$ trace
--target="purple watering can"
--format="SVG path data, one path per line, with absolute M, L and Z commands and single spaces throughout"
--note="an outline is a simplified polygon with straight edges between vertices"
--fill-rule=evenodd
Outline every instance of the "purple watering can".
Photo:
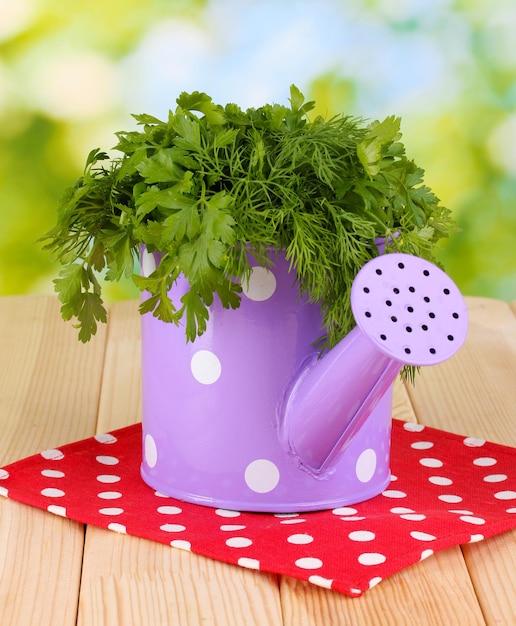
M 462 296 L 450 278 L 435 265 L 411 255 L 392 253 L 378 256 L 365 265 L 357 275 L 352 287 L 351 304 L 357 326 L 335 347 L 320 359 L 312 344 L 323 332 L 319 306 L 299 298 L 295 277 L 281 252 L 274 256 L 271 270 L 254 267 L 238 310 L 224 310 L 217 301 L 211 305 L 207 331 L 192 343 L 186 343 L 184 329 L 160 321 L 148 314 L 142 316 L 143 382 L 143 479 L 158 492 L 183 500 L 225 509 L 271 512 L 291 512 L 326 509 L 357 503 L 379 494 L 390 482 L 389 463 L 393 382 L 404 365 L 431 365 L 448 359 L 463 344 L 467 330 L 467 310 Z M 178 301 L 189 286 L 180 278 L 171 290 L 173 299 Z M 142 266 L 155 261 L 152 255 L 144 254 Z

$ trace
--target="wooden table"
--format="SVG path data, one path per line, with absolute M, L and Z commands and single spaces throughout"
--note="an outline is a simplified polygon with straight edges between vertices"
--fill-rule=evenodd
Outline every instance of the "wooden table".
M 516 532 L 509 532 L 482 542 L 444 550 L 388 579 L 356 599 L 295 580 L 232 566 L 142 539 L 90 527 L 0 497 L 0 626 L 81 625 L 151 626 L 167 625 L 274 626 L 379 625 L 516 624 Z M 140 418 L 140 330 L 136 302 L 123 302 L 112 307 L 108 327 L 101 327 L 94 341 L 81 345 L 72 326 L 61 321 L 57 300 L 50 296 L 17 296 L 0 298 L 0 466 L 42 450 L 137 422 Z M 470 315 L 469 337 L 460 352 L 444 364 L 425 369 L 413 389 L 396 384 L 393 416 L 516 447 L 516 305 L 480 298 L 467 298 Z

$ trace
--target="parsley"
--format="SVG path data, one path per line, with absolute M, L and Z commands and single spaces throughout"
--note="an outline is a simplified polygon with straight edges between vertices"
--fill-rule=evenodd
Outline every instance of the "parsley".
M 319 340 L 322 349 L 333 346 L 355 325 L 349 304 L 350 288 L 357 271 L 378 252 L 372 242 L 377 237 L 388 238 L 387 249 L 415 254 L 436 262 L 432 253 L 439 239 L 448 235 L 454 225 L 449 212 L 423 182 L 423 171 L 406 157 L 400 134 L 400 119 L 393 116 L 372 123 L 342 114 L 328 119 L 307 117 L 313 106 L 294 85 L 290 89 L 290 106 L 271 104 L 242 111 L 236 104 L 216 105 L 206 93 L 181 93 L 166 122 L 147 115 L 134 115 L 141 130 L 117 133 L 119 157 L 112 160 L 98 148 L 89 154 L 83 175 L 65 194 L 59 206 L 56 226 L 44 237 L 45 245 L 63 267 L 55 283 L 65 319 L 76 318 L 81 341 L 87 341 L 106 318 L 97 274 L 112 282 L 130 276 L 141 290 L 147 290 L 151 296 L 140 305 L 141 313 L 151 313 L 166 322 L 185 323 L 186 339 L 192 341 L 205 330 L 209 306 L 217 296 L 225 308 L 239 307 L 242 281 L 250 275 L 249 249 L 262 264 L 268 265 L 267 248 L 282 248 L 297 276 L 299 291 L 320 304 L 327 334 Z M 146 278 L 134 271 L 141 244 L 161 254 L 159 268 Z M 171 302 L 168 291 L 181 272 L 189 280 L 190 290 L 177 302 Z

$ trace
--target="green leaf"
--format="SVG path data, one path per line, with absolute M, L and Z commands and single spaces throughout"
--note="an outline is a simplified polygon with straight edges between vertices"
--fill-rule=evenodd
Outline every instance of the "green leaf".
M 71 303 L 81 291 L 83 268 L 79 263 L 73 263 L 62 268 L 59 273 L 59 278 L 53 280 L 54 286 L 59 298 L 62 303 Z
M 199 120 L 193 120 L 185 115 L 176 115 L 174 120 L 173 127 L 176 132 L 184 141 L 184 145 L 188 148 L 192 148 L 197 151 L 201 146 L 201 138 Z
M 181 241 L 185 237 L 191 240 L 200 232 L 201 224 L 201 220 L 198 208 L 198 203 L 194 200 L 183 195 L 173 193 L 170 198 L 170 202 L 167 208 L 175 210 L 165 220 L 162 235 L 163 241 Z
M 209 318 L 209 313 L 207 307 L 197 292 L 191 289 L 181 297 L 181 301 L 184 307 L 184 315 L 186 323 L 185 331 L 187 340 L 193 342 L 198 335 L 202 335 L 206 330 L 206 323 Z
M 107 160 L 110 158 L 107 153 L 103 152 L 98 147 L 97 149 L 91 150 L 87 157 L 86 162 L 85 170 L 89 169 L 89 167 L 99 161 L 103 160 Z
M 225 308 L 237 309 L 240 305 L 241 299 L 240 293 L 242 292 L 242 286 L 238 283 L 234 283 L 228 279 L 226 279 L 219 282 L 216 289 L 218 295 L 222 305 Z
M 212 270 L 209 263 L 208 250 L 209 241 L 204 237 L 198 237 L 190 241 L 186 242 L 179 248 L 178 255 L 180 266 L 190 282 L 197 282 L 201 284 L 206 283 L 206 278 L 210 276 Z
M 190 111 L 198 111 L 204 114 L 207 120 L 209 126 L 223 125 L 226 120 L 223 108 L 219 105 L 214 104 L 211 97 L 204 93 L 196 91 L 190 94 L 183 92 L 176 100 L 177 104 L 183 109 Z
M 216 148 L 220 148 L 231 144 L 235 141 L 239 134 L 239 129 L 228 129 L 218 132 L 215 136 L 213 142 L 213 146 Z
M 97 331 L 97 321 L 105 323 L 107 320 L 107 313 L 103 305 L 102 300 L 98 293 L 82 293 L 82 302 L 77 315 L 80 329 L 78 337 L 81 342 L 88 342 L 92 335 L 95 335 Z
M 153 156 L 141 161 L 136 168 L 148 184 L 163 182 L 174 183 L 182 179 L 184 173 L 183 169 L 176 164 L 174 158 L 174 154 L 171 150 L 165 149 L 159 151 Z
M 235 221 L 228 210 L 234 203 L 232 198 L 224 192 L 219 192 L 210 198 L 206 204 L 206 210 L 203 215 L 202 224 L 203 233 L 209 238 L 219 240 L 225 243 L 232 244 L 235 240 L 235 234 L 234 229 Z
M 178 211 L 184 209 L 189 209 L 196 201 L 182 193 L 181 189 L 187 190 L 191 186 L 188 181 L 180 181 L 179 184 L 163 190 L 157 186 L 153 186 L 139 197 L 137 201 L 137 217 L 141 219 L 156 209 L 161 208 Z
M 160 125 L 164 123 L 154 116 L 146 114 L 132 114 L 132 117 L 136 120 L 138 124 L 143 125 Z
M 304 104 L 305 98 L 301 91 L 293 84 L 290 87 L 290 95 L 289 102 L 290 100 L 292 110 L 295 111 L 299 110 Z
M 401 120 L 393 116 L 389 116 L 382 122 L 375 121 L 370 124 L 365 138 L 357 144 L 357 155 L 367 174 L 372 178 L 376 176 L 381 170 L 380 161 L 387 152 L 392 144 L 401 137 L 399 132 Z

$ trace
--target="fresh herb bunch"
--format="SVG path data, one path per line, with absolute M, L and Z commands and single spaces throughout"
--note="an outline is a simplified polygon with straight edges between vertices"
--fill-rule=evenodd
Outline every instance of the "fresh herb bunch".
M 432 260 L 436 243 L 454 227 L 449 212 L 423 182 L 423 170 L 406 158 L 400 132 L 400 118 L 392 117 L 366 124 L 362 119 L 341 115 L 326 119 L 319 116 L 311 121 L 307 115 L 314 107 L 295 86 L 290 87 L 290 107 L 271 103 L 244 111 L 234 104 L 216 105 L 206 93 L 182 93 L 166 122 L 147 115 L 134 115 L 142 130 L 117 133 L 120 158 L 112 159 L 98 148 L 89 154 L 83 176 L 65 193 L 59 208 L 57 224 L 43 239 L 63 267 L 55 283 L 65 319 L 76 318 L 80 340 L 87 341 L 97 331 L 97 322 L 107 320 L 98 275 L 111 282 L 130 276 L 139 288 L 151 294 L 140 306 L 141 313 L 151 313 L 165 322 L 184 323 L 187 341 L 203 333 L 215 293 L 225 308 L 238 308 L 242 284 L 250 275 L 249 250 L 260 264 L 269 265 L 268 249 L 283 249 L 296 274 L 300 293 L 321 306 L 327 335 L 321 339 L 321 348 L 331 347 L 354 326 L 349 300 L 352 281 L 361 267 L 378 252 L 373 239 L 385 237 L 388 249 L 411 253 Z M 136 262 L 142 245 L 161 254 L 158 268 L 148 276 L 138 276 Z M 182 272 L 191 286 L 178 303 L 170 301 L 170 287 Z

